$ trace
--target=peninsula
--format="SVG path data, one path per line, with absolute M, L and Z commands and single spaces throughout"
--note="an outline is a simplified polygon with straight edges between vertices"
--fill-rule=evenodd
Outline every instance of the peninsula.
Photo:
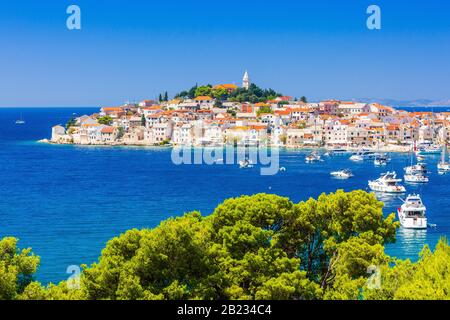
M 437 144 L 445 144 L 450 138 L 450 113 L 416 112 L 407 112 L 377 103 L 331 100 L 316 102 L 308 102 L 306 97 L 296 98 L 286 96 L 271 89 L 263 89 L 250 82 L 249 74 L 245 71 L 241 88 L 234 84 L 226 84 L 195 86 L 188 90 L 180 92 L 170 100 L 167 93 L 161 94 L 157 100 L 145 100 L 139 103 L 127 103 L 119 106 L 101 107 L 98 113 L 74 117 L 65 125 L 53 126 L 51 139 L 46 141 L 57 144 L 100 145 L 123 145 L 146 146 L 164 145 L 183 146 L 220 146 L 228 144 L 248 146 L 263 146 L 297 148 L 312 148 L 317 147 L 353 149 L 368 148 L 389 151 L 409 151 L 414 141 L 426 141 Z

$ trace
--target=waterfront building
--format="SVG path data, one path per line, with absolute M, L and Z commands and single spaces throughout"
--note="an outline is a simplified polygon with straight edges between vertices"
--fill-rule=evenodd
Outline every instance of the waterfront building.
M 125 133 L 122 139 L 123 139 L 123 143 L 127 145 L 141 145 L 145 144 L 144 138 L 145 134 L 145 127 L 141 126 L 137 127 L 135 127 L 131 128 L 126 132 Z
M 165 122 L 156 124 L 151 128 L 153 131 L 152 138 L 153 136 L 154 140 L 152 143 L 161 143 L 163 142 L 171 139 L 173 130 L 173 122 L 171 121 L 167 121 Z
M 280 147 L 285 145 L 286 143 L 287 138 L 286 133 L 287 127 L 283 125 L 280 125 L 276 126 L 271 129 L 270 140 L 270 145 L 272 146 L 276 146 Z
M 296 128 L 289 127 L 286 131 L 286 146 L 292 148 L 302 147 L 304 144 L 304 139 L 305 131 L 304 129 Z
M 66 131 L 64 127 L 60 125 L 57 125 L 52 127 L 51 141 L 57 143 L 62 139 L 65 134 L 66 136 Z
M 194 137 L 194 125 L 191 123 L 182 123 L 180 122 L 175 125 L 173 129 L 172 140 L 173 144 L 176 145 L 194 145 L 195 140 Z
M 100 134 L 101 132 L 101 141 L 106 144 L 108 144 L 114 142 L 117 136 L 117 128 L 112 126 L 105 126 L 101 129 Z
M 199 145 L 203 145 L 210 146 L 208 145 L 216 146 L 221 145 L 224 141 L 224 137 L 223 128 L 219 123 L 215 122 L 206 122 L 203 127 L 203 136 L 199 139 L 198 143 Z

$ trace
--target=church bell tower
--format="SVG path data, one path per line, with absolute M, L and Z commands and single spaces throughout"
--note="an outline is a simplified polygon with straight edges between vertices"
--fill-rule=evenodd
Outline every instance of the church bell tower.
M 248 90 L 250 86 L 250 81 L 249 76 L 247 71 L 246 70 L 243 78 L 243 80 L 242 87 Z

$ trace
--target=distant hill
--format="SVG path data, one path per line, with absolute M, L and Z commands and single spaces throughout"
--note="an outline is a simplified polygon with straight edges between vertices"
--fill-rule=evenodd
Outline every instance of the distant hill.
M 396 107 L 445 107 L 450 106 L 450 99 L 442 100 L 419 99 L 415 100 L 405 100 L 387 99 L 365 98 L 358 99 L 350 99 L 353 101 L 359 101 L 369 103 L 373 103 L 377 102 L 381 104 Z

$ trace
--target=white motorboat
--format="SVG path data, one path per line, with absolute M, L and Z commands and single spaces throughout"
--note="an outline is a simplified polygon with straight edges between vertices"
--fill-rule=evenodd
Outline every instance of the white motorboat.
M 450 163 L 446 162 L 446 152 L 447 148 L 445 145 L 442 151 L 442 155 L 441 160 L 438 164 L 437 167 L 439 172 L 441 173 L 445 173 L 450 171 Z
M 348 169 L 344 169 L 346 170 L 341 170 L 333 172 L 330 173 L 330 175 L 336 178 L 341 179 L 347 179 L 354 176 L 353 173 Z
M 398 216 L 402 227 L 408 229 L 426 229 L 427 227 L 426 208 L 423 203 L 421 197 L 418 195 L 409 195 L 406 199 L 402 205 L 398 210 Z
M 388 156 L 385 154 L 381 155 L 377 155 L 374 161 L 374 165 L 379 166 L 383 166 L 387 165 L 390 160 Z
M 377 156 L 377 154 L 371 151 L 367 150 L 362 150 L 353 154 L 350 158 L 350 160 L 355 161 L 361 161 L 373 159 Z
M 414 155 L 411 151 L 409 155 L 410 159 L 410 165 L 404 168 L 405 174 L 405 181 L 410 182 L 419 182 L 419 181 L 416 180 L 421 180 L 420 182 L 424 182 L 425 182 L 423 178 L 426 174 L 427 173 L 427 169 L 425 163 L 421 162 L 414 164 L 413 165 L 414 161 L 413 159 Z M 417 151 L 416 142 L 414 142 L 414 148 L 412 151 L 416 152 Z M 422 156 L 417 155 L 417 160 L 423 159 L 423 156 Z
M 306 162 L 310 163 L 312 162 L 316 162 L 321 160 L 321 156 L 317 153 L 315 152 L 310 153 L 306 158 L 305 157 Z
M 368 182 L 370 189 L 374 191 L 386 193 L 402 193 L 406 192 L 406 188 L 398 183 L 402 181 L 402 179 L 397 179 L 397 175 L 396 172 L 389 172 L 382 174 L 377 180 L 373 180 Z
M 427 183 L 429 182 L 429 178 L 426 176 L 422 174 L 405 174 L 404 177 L 405 182 L 414 183 Z
M 417 164 L 409 166 L 404 168 L 406 174 L 411 175 L 417 174 L 421 174 L 423 175 L 427 173 L 427 169 L 425 164 L 423 163 L 417 163 Z
M 358 154 L 355 154 L 351 156 L 350 159 L 350 160 L 355 161 L 364 161 L 364 157 Z

